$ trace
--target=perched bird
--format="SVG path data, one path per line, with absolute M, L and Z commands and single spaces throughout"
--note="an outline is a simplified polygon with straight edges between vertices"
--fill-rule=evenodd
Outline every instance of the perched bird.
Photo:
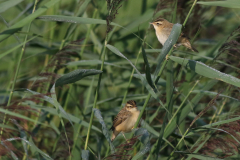
M 133 128 L 137 120 L 140 113 L 141 112 L 137 109 L 136 102 L 133 100 L 128 100 L 124 108 L 119 112 L 115 118 L 114 118 L 112 127 L 109 129 L 113 131 L 113 134 L 111 140 L 112 141 L 116 138 L 119 133 L 122 132 L 123 135 L 126 140 L 126 136 L 125 138 L 124 133 L 130 132 Z
M 154 26 L 156 33 L 156 35 L 159 41 L 163 46 L 164 44 L 168 38 L 171 32 L 172 28 L 174 24 L 169 22 L 166 20 L 162 18 L 159 18 L 154 21 L 155 22 L 149 23 L 152 24 Z M 198 52 L 191 44 L 188 37 L 183 34 L 185 33 L 181 33 L 181 34 L 177 42 L 176 46 L 173 47 L 176 47 L 182 45 L 195 52 Z

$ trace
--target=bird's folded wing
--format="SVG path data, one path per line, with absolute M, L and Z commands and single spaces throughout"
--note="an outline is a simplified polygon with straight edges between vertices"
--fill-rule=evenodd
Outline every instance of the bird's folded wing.
M 131 116 L 132 113 L 124 109 L 122 109 L 117 115 L 114 119 L 113 123 L 113 127 L 115 127 L 122 123 L 123 122 L 130 116 Z

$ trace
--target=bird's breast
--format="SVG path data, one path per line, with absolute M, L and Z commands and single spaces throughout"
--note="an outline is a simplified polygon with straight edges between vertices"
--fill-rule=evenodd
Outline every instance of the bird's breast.
M 157 37 L 159 41 L 163 46 L 166 41 L 168 37 L 167 35 L 159 33 L 158 31 L 158 33 L 156 32 Z
M 119 125 L 115 128 L 116 130 L 122 132 L 120 131 L 127 133 L 125 132 L 130 132 L 134 126 L 137 120 L 140 113 L 140 111 L 136 110 L 138 111 L 132 112 L 132 115 Z

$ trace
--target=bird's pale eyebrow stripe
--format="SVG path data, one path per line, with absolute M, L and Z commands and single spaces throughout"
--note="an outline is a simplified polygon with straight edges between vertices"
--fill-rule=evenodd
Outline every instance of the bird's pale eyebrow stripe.
M 127 104 L 127 106 L 133 106 L 131 104 Z
M 153 22 L 165 21 L 161 18 L 157 19 Z

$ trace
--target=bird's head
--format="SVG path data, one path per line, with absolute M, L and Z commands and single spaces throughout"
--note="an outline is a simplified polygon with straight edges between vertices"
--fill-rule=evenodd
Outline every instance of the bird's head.
M 126 110 L 130 111 L 131 112 L 137 111 L 136 101 L 132 100 L 131 100 L 127 101 L 127 102 L 125 106 Z
M 171 23 L 166 20 L 162 18 L 159 18 L 157 19 L 153 22 L 149 23 L 153 25 L 156 31 L 163 28 L 168 26 L 168 25 Z

